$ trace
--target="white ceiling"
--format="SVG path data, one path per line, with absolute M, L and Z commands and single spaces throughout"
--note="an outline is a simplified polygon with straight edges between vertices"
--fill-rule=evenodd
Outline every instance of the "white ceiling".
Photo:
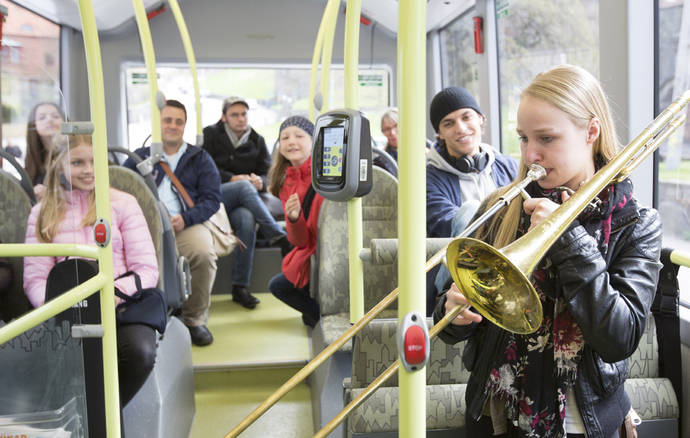
M 81 26 L 77 0 L 12 0 L 44 16 L 55 22 L 75 28 L 80 30 Z M 134 10 L 130 0 L 92 0 L 94 12 L 98 29 L 103 32 L 113 31 L 134 18 Z M 427 32 L 444 26 L 473 5 L 476 0 L 427 0 Z M 398 0 L 362 0 L 362 13 L 393 33 L 397 33 L 398 23 Z M 144 7 L 148 9 L 162 4 L 164 0 L 143 0 Z M 315 2 L 315 4 L 325 3 L 325 0 Z
M 475 4 L 475 0 L 427 0 L 427 24 L 426 28 L 427 32 L 440 28 L 447 24 Z M 398 25 L 398 0 L 362 0 L 362 13 L 366 16 L 372 19 L 392 32 L 397 33 Z

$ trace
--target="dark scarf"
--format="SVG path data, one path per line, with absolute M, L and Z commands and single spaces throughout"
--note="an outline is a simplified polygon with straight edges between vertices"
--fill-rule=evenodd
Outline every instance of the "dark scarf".
M 486 394 L 504 403 L 506 417 L 509 423 L 516 427 L 519 437 L 562 437 L 566 434 L 564 423 L 567 391 L 574 385 L 584 344 L 582 332 L 568 310 L 564 300 L 549 296 L 560 296 L 560 291 L 556 291 L 555 276 L 552 268 L 542 261 L 532 276 L 532 282 L 542 302 L 544 318 L 537 332 L 527 335 L 508 333 L 504 351 L 495 361 L 485 388 Z M 600 251 L 605 254 L 610 239 L 612 215 L 615 211 L 634 206 L 634 202 L 629 202 L 632 198 L 632 185 L 629 180 L 608 187 L 598 196 L 599 202 L 595 207 L 587 208 L 577 219 L 597 241 Z M 527 190 L 537 196 L 546 197 L 560 204 L 560 191 L 543 192 L 534 182 Z M 522 214 L 517 236 L 523 235 L 529 227 L 529 216 Z M 555 291 L 550 295 L 544 291 Z

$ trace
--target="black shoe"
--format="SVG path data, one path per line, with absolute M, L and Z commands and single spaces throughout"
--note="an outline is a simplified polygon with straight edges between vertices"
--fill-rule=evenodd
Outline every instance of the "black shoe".
M 240 304 L 244 307 L 248 309 L 255 309 L 256 305 L 260 303 L 259 299 L 249 293 L 246 287 L 234 285 L 232 289 L 232 300 Z
M 316 319 L 306 314 L 302 314 L 302 319 L 303 323 L 313 329 L 315 327 L 319 320 L 318 318 Z
M 213 341 L 213 337 L 211 333 L 205 325 L 199 326 L 187 326 L 191 336 L 191 340 L 194 345 L 199 346 L 205 346 L 211 344 Z

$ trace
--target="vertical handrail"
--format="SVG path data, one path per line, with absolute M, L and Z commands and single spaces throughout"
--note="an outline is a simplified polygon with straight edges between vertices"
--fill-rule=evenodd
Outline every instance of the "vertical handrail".
M 190 36 L 182 13 L 177 0 L 168 0 L 169 4 L 177 25 L 183 45 L 192 76 L 195 99 L 196 123 L 197 130 L 196 135 L 196 146 L 203 146 L 203 130 L 201 116 L 200 89 L 196 65 L 196 60 Z
M 324 14 L 326 17 L 326 26 L 324 32 L 324 38 L 322 46 L 321 63 L 322 67 L 320 84 L 322 101 L 322 112 L 328 111 L 330 107 L 330 75 L 333 44 L 340 1 L 338 0 L 327 4 Z
M 349 296 L 350 322 L 354 324 L 364 316 L 363 263 L 359 256 L 363 245 L 362 202 L 361 197 L 354 197 L 347 202 L 348 224 L 348 234 Z M 359 28 L 361 9 L 361 0 L 348 0 L 346 12 L 344 59 L 344 102 L 346 108 L 359 110 L 358 78 Z M 359 163 L 349 163 L 350 167 Z
M 399 323 L 406 314 L 413 311 L 425 315 L 425 294 L 418 292 L 425 290 L 425 276 L 422 267 L 425 263 L 426 196 L 424 184 L 419 181 L 425 181 L 425 145 L 426 71 L 426 2 L 417 0 L 399 0 L 398 29 L 405 30 L 398 33 L 398 45 L 397 56 L 400 72 L 399 77 L 398 100 L 400 111 L 399 183 L 398 202 L 398 232 L 400 245 L 398 267 L 400 294 L 398 311 Z M 420 437 L 425 435 L 426 425 L 426 367 L 410 373 L 403 368 L 399 368 L 399 431 L 402 438 Z
M 145 9 L 142 0 L 132 0 L 135 13 L 135 18 L 137 25 L 144 58 L 147 71 L 151 111 L 151 137 L 153 145 L 161 142 L 161 130 L 160 111 L 158 105 L 158 88 L 155 57 L 151 34 Z
M 335 7 L 336 11 L 340 0 L 329 0 L 324 11 L 317 34 L 312 60 L 309 96 L 309 119 L 313 122 L 315 119 L 315 112 L 316 114 L 315 104 L 317 77 L 317 73 L 321 55 L 322 55 L 323 51 L 326 29 L 328 25 L 330 16 L 333 14 L 331 12 Z M 323 95 L 322 98 L 322 106 L 321 110 L 323 110 Z
M 108 169 L 104 82 L 98 32 L 91 0 L 79 0 L 79 6 L 85 50 L 88 77 L 91 119 L 94 129 L 92 136 L 94 153 L 95 196 L 97 220 L 110 224 L 109 174 Z M 106 246 L 98 249 L 99 272 L 105 276 L 105 283 L 100 293 L 101 323 L 104 329 L 104 336 L 102 341 L 105 403 L 106 433 L 108 437 L 119 437 L 121 433 L 120 426 L 120 411 L 118 378 L 115 310 L 112 242 L 108 241 Z

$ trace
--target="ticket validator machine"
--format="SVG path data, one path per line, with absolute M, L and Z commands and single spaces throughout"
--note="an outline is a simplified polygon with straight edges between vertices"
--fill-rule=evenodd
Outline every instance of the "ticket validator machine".
M 325 198 L 336 201 L 345 201 L 368 194 L 372 187 L 372 161 L 371 138 L 369 122 L 359 111 L 350 109 L 339 109 L 324 113 L 318 117 L 315 124 L 311 171 L 312 175 L 312 184 L 316 192 Z

